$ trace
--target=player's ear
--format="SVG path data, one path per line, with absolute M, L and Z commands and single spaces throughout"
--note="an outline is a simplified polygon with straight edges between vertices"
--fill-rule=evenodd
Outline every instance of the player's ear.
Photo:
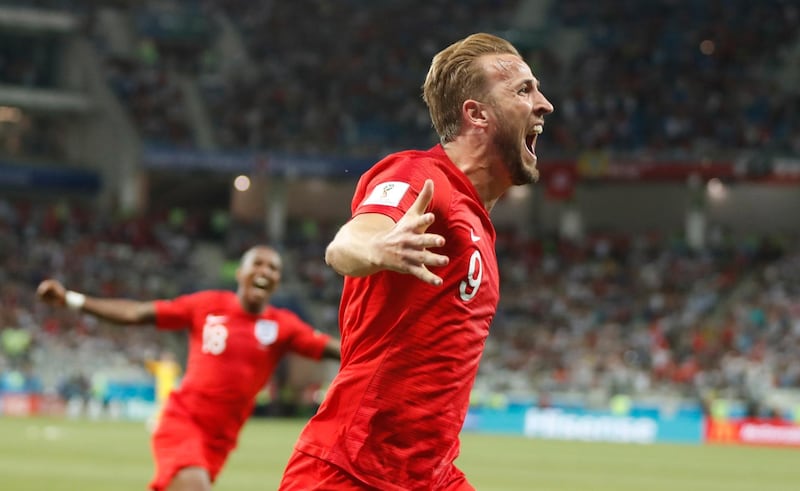
M 472 99 L 467 99 L 462 106 L 462 118 L 468 122 L 470 126 L 485 127 L 488 122 L 488 113 L 484 104 Z

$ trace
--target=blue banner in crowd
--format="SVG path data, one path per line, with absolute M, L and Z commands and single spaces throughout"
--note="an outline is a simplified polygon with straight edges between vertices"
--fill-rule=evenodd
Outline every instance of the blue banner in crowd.
M 464 426 L 465 431 L 524 435 L 533 438 L 630 443 L 655 443 L 660 442 L 700 444 L 703 440 L 703 417 L 701 413 L 687 413 L 636 415 L 632 413 L 622 414 L 615 414 L 609 411 L 593 411 L 582 409 L 542 408 L 530 406 L 526 407 L 510 405 L 504 408 L 471 408 L 467 416 Z
M 100 188 L 101 180 L 97 173 L 88 170 L 60 167 L 44 167 L 15 164 L 0 160 L 0 188 L 23 189 L 31 189 L 39 191 L 56 190 L 86 193 L 96 193 Z
M 287 155 L 269 152 L 233 151 L 217 151 L 146 145 L 143 151 L 142 161 L 144 168 L 181 171 L 196 170 L 205 170 L 226 173 L 234 173 L 270 175 L 292 177 L 346 177 L 359 176 L 376 161 L 369 159 L 323 156 L 309 156 Z

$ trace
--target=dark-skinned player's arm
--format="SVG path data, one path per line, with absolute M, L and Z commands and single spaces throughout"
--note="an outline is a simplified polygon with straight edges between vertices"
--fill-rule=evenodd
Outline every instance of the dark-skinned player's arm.
M 331 243 L 327 246 L 325 256 L 326 263 L 343 276 L 363 277 L 382 270 L 388 270 L 413 275 L 425 282 L 434 285 L 442 285 L 442 279 L 428 270 L 428 266 L 444 266 L 449 262 L 449 257 L 431 252 L 428 248 L 444 246 L 445 240 L 441 235 L 426 233 L 427 228 L 434 222 L 434 213 L 424 212 L 432 200 L 434 188 L 432 179 L 426 181 L 416 200 L 402 218 L 395 223 L 390 217 L 376 213 L 368 213 L 357 215 L 339 230 Z
M 85 295 L 74 291 L 68 290 L 58 281 L 53 279 L 47 279 L 40 283 L 36 292 L 38 298 L 50 305 L 60 307 L 66 307 L 88 313 L 116 324 L 147 324 L 155 321 L 155 304 L 151 301 L 146 302 L 124 299 L 98 298 Z
M 340 341 L 337 339 L 331 338 L 326 344 L 323 350 L 322 357 L 323 358 L 339 360 L 341 359 L 341 350 Z

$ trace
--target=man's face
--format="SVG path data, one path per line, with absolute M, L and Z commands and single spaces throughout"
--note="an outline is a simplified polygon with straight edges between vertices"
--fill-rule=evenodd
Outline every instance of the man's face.
M 494 113 L 493 143 L 505 166 L 512 184 L 519 185 L 535 182 L 539 177 L 535 147 L 538 135 L 543 129 L 545 115 L 553 112 L 553 106 L 539 90 L 538 80 L 534 77 L 529 66 L 519 57 L 507 54 L 485 56 L 481 61 L 486 70 L 489 87 L 488 102 Z
M 243 257 L 242 262 L 237 272 L 240 296 L 249 304 L 257 304 L 262 305 L 266 303 L 277 288 L 281 279 L 282 262 L 277 252 L 267 247 L 257 247 L 252 249 Z

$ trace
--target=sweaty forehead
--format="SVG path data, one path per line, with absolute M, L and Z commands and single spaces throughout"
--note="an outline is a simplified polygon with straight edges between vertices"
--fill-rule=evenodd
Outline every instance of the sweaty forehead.
M 482 57 L 481 61 L 490 80 L 497 81 L 507 81 L 512 82 L 515 80 L 534 79 L 533 74 L 528 64 L 523 60 L 517 56 L 512 54 L 493 54 Z
M 255 247 L 246 253 L 243 263 L 249 266 L 255 263 L 269 263 L 274 264 L 280 267 L 281 263 L 280 257 L 277 252 L 270 248 L 264 247 Z

